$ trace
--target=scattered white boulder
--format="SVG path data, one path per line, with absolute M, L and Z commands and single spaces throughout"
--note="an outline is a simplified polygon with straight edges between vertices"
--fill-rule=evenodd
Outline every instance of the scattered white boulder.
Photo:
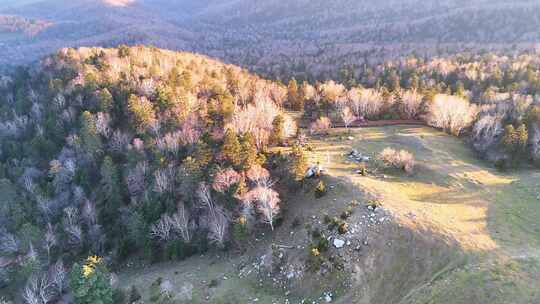
M 371 157 L 364 155 L 355 149 L 353 149 L 348 155 L 349 158 L 356 162 L 369 162 L 371 159 Z
M 161 283 L 160 288 L 161 293 L 166 294 L 172 295 L 175 288 L 174 287 L 170 280 L 166 280 Z
M 333 243 L 334 247 L 338 248 L 338 249 L 343 247 L 345 245 L 345 241 L 340 239 L 336 239 L 338 238 L 334 239 Z
M 321 174 L 324 172 L 324 168 L 320 164 L 316 164 L 309 167 L 306 172 L 305 175 L 306 178 L 309 178 L 320 175 Z
M 325 292 L 323 295 L 323 297 L 326 303 L 328 303 L 332 302 L 332 298 L 333 294 L 330 292 Z

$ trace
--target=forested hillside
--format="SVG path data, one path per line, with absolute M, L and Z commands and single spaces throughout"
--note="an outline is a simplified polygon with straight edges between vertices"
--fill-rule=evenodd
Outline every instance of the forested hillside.
M 539 41 L 539 4 L 535 1 L 462 1 L 458 0 L 432 1 L 409 0 L 405 1 L 344 0 L 334 1 L 278 1 L 272 0 L 250 1 L 195 1 L 191 0 L 159 1 L 139 0 L 133 1 L 117 0 L 99 1 L 79 0 L 73 1 L 41 0 L 4 8 L 2 13 L 27 18 L 52 22 L 53 26 L 30 39 L 6 40 L 1 49 L 10 59 L 9 64 L 29 62 L 65 46 L 115 46 L 121 43 L 132 44 L 150 44 L 163 48 L 192 51 L 209 55 L 271 75 L 293 74 L 298 75 L 307 71 L 321 77 L 336 75 L 333 67 L 360 61 L 367 57 L 372 61 L 382 62 L 415 52 L 424 56 L 453 53 L 466 50 L 506 50 L 529 48 Z
M 295 158 L 274 157 L 266 151 L 269 146 L 283 143 L 297 131 L 294 123 L 280 112 L 286 96 L 286 88 L 248 73 L 244 70 L 202 56 L 141 47 L 115 49 L 85 48 L 65 49 L 43 59 L 39 66 L 19 69 L 14 75 L 2 77 L 0 119 L 0 192 L 2 203 L 0 211 L 0 287 L 3 294 L 16 294 L 25 285 L 23 296 L 28 303 L 44 303 L 62 297 L 67 285 L 67 271 L 73 262 L 92 254 L 107 256 L 111 265 L 131 255 L 138 255 L 153 261 L 183 258 L 211 247 L 224 248 L 240 241 L 253 228 L 271 229 L 280 213 L 281 199 L 274 186 L 295 164 Z M 280 164 L 277 176 L 267 170 L 277 168 L 275 161 Z M 89 260 L 86 264 L 97 267 L 97 260 Z M 47 299 L 36 302 L 45 292 Z

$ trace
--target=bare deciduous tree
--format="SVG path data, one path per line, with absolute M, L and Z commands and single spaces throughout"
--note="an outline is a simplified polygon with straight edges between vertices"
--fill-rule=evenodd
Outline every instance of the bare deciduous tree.
M 184 203 L 179 203 L 177 207 L 177 212 L 172 215 L 169 219 L 173 230 L 179 233 L 181 237 L 184 242 L 189 243 L 192 237 L 191 233 L 190 220 L 190 213 L 185 207 Z
M 10 255 L 15 254 L 20 251 L 18 250 L 20 249 L 18 241 L 14 235 L 5 231 L 0 230 L 0 252 L 1 254 Z
M 108 138 L 111 132 L 110 127 L 109 127 L 111 119 L 109 114 L 108 113 L 98 112 L 95 119 L 95 124 L 97 132 L 106 138 Z
M 310 124 L 310 128 L 309 129 L 312 134 L 323 134 L 327 132 L 331 127 L 331 120 L 327 117 L 321 117 L 314 122 Z
M 47 222 L 47 229 L 45 233 L 43 247 L 47 253 L 47 259 L 49 263 L 50 261 L 50 257 L 52 248 L 56 246 L 57 246 L 57 239 L 53 228 L 51 224 Z
M 223 170 L 222 170 L 217 173 L 214 178 L 214 180 L 212 184 L 212 187 L 214 190 L 222 193 L 226 191 L 232 186 L 240 181 L 241 176 L 234 169 L 230 168 L 227 169 Z
M 175 176 L 174 167 L 169 167 L 164 169 L 159 169 L 154 172 L 154 185 L 153 190 L 158 193 L 162 194 L 166 193 L 170 193 L 173 189 L 174 182 Z
M 249 180 L 253 182 L 253 183 L 257 183 L 270 177 L 270 173 L 266 169 L 261 166 L 257 164 L 255 164 L 248 170 L 246 174 Z
M 87 225 L 95 225 L 97 222 L 97 213 L 96 208 L 94 203 L 87 199 L 86 198 L 83 206 L 82 209 L 82 215 Z
M 402 94 L 401 98 L 403 102 L 403 112 L 407 119 L 413 119 L 417 118 L 418 114 L 420 113 L 423 97 L 424 96 L 420 94 L 415 90 L 409 90 L 411 91 L 406 91 Z
M 230 221 L 229 217 L 226 212 L 222 207 L 216 205 L 211 196 L 211 194 L 208 186 L 204 183 L 200 185 L 200 186 L 197 192 L 200 201 L 203 205 L 207 211 L 208 217 L 209 233 L 208 237 L 211 242 L 216 244 L 219 246 L 223 246 L 226 239 L 227 234 Z
M 271 229 L 274 230 L 274 224 L 275 216 L 279 214 L 280 210 L 280 205 L 279 207 L 280 200 L 279 195 L 276 191 L 271 188 L 272 184 L 269 180 L 262 180 L 258 182 L 257 186 L 248 192 L 245 196 L 245 200 L 249 202 L 255 203 L 257 209 L 262 216 L 264 222 L 270 225 Z
M 73 207 L 68 207 L 64 209 L 64 230 L 68 237 L 68 243 L 74 246 L 78 246 L 82 245 L 83 238 L 82 230 L 79 224 L 79 213 L 77 209 Z
M 181 141 L 180 137 L 181 137 L 179 132 L 174 132 L 176 133 L 168 133 L 166 134 L 161 138 L 156 139 L 156 146 L 163 152 L 169 152 L 176 156 L 177 156 L 180 148 Z
M 427 119 L 429 125 L 436 127 L 441 128 L 457 136 L 459 135 L 463 129 L 469 127 L 477 116 L 477 109 L 475 105 L 471 105 L 467 100 L 457 96 L 439 94 L 435 96 L 429 109 L 429 113 Z
M 199 140 L 202 134 L 198 127 L 198 122 L 197 118 L 193 116 L 189 116 L 182 124 L 181 129 L 178 133 L 179 140 L 185 145 L 192 145 L 196 144 Z
M 167 241 L 170 240 L 171 234 L 171 229 L 172 227 L 170 217 L 165 214 L 161 216 L 160 220 L 158 220 L 158 222 L 153 224 L 150 228 L 150 232 L 151 236 L 155 237 L 163 241 Z
M 54 290 L 52 289 L 53 285 L 49 279 L 47 274 L 32 275 L 27 282 L 25 288 L 23 292 L 23 298 L 27 304 L 46 304 L 50 302 L 54 297 Z
M 129 135 L 119 130 L 115 130 L 113 134 L 109 143 L 111 150 L 115 152 L 121 152 L 125 150 L 128 145 L 130 141 L 130 139 Z
M 53 284 L 57 294 L 60 295 L 63 293 L 66 287 L 67 281 L 67 271 L 62 260 L 58 260 L 50 269 L 49 272 L 49 276 L 52 283 Z
M 403 170 L 410 174 L 413 173 L 414 169 L 415 162 L 414 157 L 409 151 L 403 150 L 397 151 L 391 148 L 385 148 L 379 155 L 379 159 L 387 166 L 392 167 Z
M 350 124 L 356 120 L 356 118 L 352 112 L 349 107 L 343 107 L 340 113 L 341 118 L 344 123 L 346 128 L 348 128 Z
M 145 178 L 148 166 L 146 162 L 141 162 L 136 165 L 136 167 L 130 171 L 126 179 L 128 191 L 132 196 L 136 196 L 140 194 L 144 191 L 145 187 Z

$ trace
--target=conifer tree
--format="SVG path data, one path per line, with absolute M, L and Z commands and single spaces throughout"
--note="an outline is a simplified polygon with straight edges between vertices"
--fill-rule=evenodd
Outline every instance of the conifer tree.
M 100 206 L 100 220 L 104 225 L 112 230 L 116 230 L 114 227 L 119 215 L 119 211 L 122 204 L 122 197 L 121 193 L 122 185 L 117 167 L 111 157 L 106 156 L 103 161 L 100 171 L 101 181 L 101 189 L 100 193 L 101 197 Z
M 81 114 L 81 125 L 80 134 L 83 146 L 86 152 L 93 155 L 99 153 L 102 148 L 102 143 L 98 133 L 93 115 L 90 112 L 86 111 Z
M 231 164 L 237 168 L 241 163 L 241 148 L 240 143 L 236 134 L 233 130 L 229 129 L 225 132 L 224 141 L 221 152 L 223 157 Z
M 255 140 L 252 134 L 248 132 L 242 136 L 241 144 L 241 148 L 242 170 L 249 170 L 257 161 L 257 149 L 256 145 Z
M 288 86 L 288 100 L 294 110 L 298 111 L 302 110 L 303 106 L 302 102 L 300 101 L 297 81 L 295 80 L 297 79 L 293 78 L 289 81 Z
M 522 124 L 517 128 L 516 133 L 518 149 L 521 151 L 519 152 L 525 153 L 527 148 L 528 138 L 528 132 L 527 128 L 525 124 Z
M 292 148 L 291 159 L 291 163 L 290 171 L 293 176 L 294 180 L 298 182 L 302 182 L 305 176 L 306 172 L 308 168 L 308 163 L 307 158 L 304 151 L 302 147 L 298 145 L 294 145 Z
M 128 102 L 128 109 L 133 117 L 133 125 L 138 133 L 144 133 L 146 129 L 151 127 L 157 123 L 156 114 L 153 108 L 153 104 L 145 97 L 139 97 L 135 95 L 130 95 Z
M 226 91 L 225 93 L 220 96 L 221 114 L 220 112 L 223 122 L 231 121 L 230 120 L 232 119 L 234 112 L 234 99 L 232 95 L 231 95 L 229 91 Z
M 192 77 L 191 72 L 187 71 L 183 71 L 185 72 L 182 72 L 179 78 L 179 85 L 185 89 L 185 90 L 190 91 L 192 88 Z
M 518 140 L 516 131 L 513 125 L 511 124 L 510 124 L 505 127 L 505 130 L 504 135 L 502 139 L 502 143 L 505 149 L 511 154 L 515 154 Z
M 92 256 L 87 258 L 87 259 L 83 265 L 75 264 L 70 274 L 70 286 L 73 293 L 74 303 L 79 304 L 113 304 L 112 294 L 113 294 L 110 277 L 110 274 L 101 258 Z
M 273 121 L 272 123 L 273 127 L 272 133 L 271 136 L 271 142 L 272 142 L 277 145 L 282 145 L 284 141 L 284 119 L 282 115 L 277 115 Z
M 174 104 L 174 100 L 173 96 L 172 91 L 168 86 L 162 85 L 163 86 L 159 86 L 156 90 L 156 101 L 160 108 L 163 110 L 171 108 Z
M 105 89 L 100 90 L 98 94 L 98 110 L 102 112 L 106 113 L 110 112 L 113 108 L 113 97 L 107 88 L 103 88 Z

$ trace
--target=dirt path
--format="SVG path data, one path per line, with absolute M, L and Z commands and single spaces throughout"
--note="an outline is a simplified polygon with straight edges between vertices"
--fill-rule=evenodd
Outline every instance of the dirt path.
M 374 127 L 394 126 L 401 125 L 413 125 L 424 126 L 427 124 L 421 120 L 376 120 L 370 121 L 369 119 L 364 121 L 356 121 L 352 123 L 347 127 L 351 128 Z M 343 128 L 346 126 L 341 123 L 334 123 L 332 128 Z

